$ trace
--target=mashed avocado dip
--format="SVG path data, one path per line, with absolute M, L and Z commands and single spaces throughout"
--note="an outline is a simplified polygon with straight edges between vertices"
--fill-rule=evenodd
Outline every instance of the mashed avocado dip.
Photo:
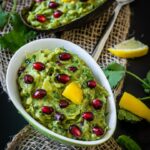
M 69 23 L 87 14 L 99 6 L 103 4 L 106 0 L 34 0 L 34 4 L 32 8 L 28 13 L 27 16 L 27 20 L 32 26 L 37 28 L 40 29 L 53 29 L 58 27 Z
M 17 79 L 21 100 L 22 103 L 26 111 L 35 119 L 43 125 L 54 132 L 67 137 L 80 140 L 96 140 L 101 138 L 109 128 L 106 122 L 106 111 L 107 97 L 108 95 L 106 90 L 98 83 L 96 81 L 91 71 L 83 61 L 76 55 L 69 52 L 62 48 L 57 48 L 54 50 L 41 50 L 31 54 L 27 55 L 21 66 L 18 71 L 18 79 Z

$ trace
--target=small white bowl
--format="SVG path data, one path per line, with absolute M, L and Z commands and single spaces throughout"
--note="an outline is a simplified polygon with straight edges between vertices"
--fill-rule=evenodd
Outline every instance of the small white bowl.
M 28 122 L 39 131 L 48 137 L 52 139 L 55 139 L 61 142 L 68 144 L 76 145 L 81 146 L 88 146 L 97 145 L 102 143 L 108 140 L 113 134 L 116 127 L 116 112 L 115 101 L 109 83 L 100 67 L 90 55 L 83 49 L 77 45 L 65 40 L 52 38 L 46 38 L 48 39 L 44 39 L 36 40 L 25 45 L 20 48 L 13 56 L 10 62 L 7 70 L 6 81 L 8 93 L 10 98 L 15 106 Z M 57 47 L 63 47 L 68 50 L 71 51 L 79 56 L 88 66 L 92 71 L 96 79 L 101 85 L 105 87 L 109 94 L 107 108 L 107 112 L 109 112 L 108 116 L 107 117 L 107 123 L 109 127 L 109 129 L 106 133 L 101 139 L 94 141 L 86 141 L 76 140 L 69 138 L 63 136 L 53 132 L 42 125 L 29 115 L 22 106 L 18 90 L 17 81 L 16 83 L 17 77 L 17 72 L 22 63 L 25 58 L 26 53 L 32 53 L 38 50 L 47 49 L 53 50 Z

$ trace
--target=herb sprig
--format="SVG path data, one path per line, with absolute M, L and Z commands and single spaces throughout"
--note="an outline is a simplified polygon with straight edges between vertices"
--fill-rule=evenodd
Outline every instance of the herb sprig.
M 139 99 L 142 100 L 147 100 L 149 99 L 150 101 L 150 70 L 147 74 L 145 79 L 141 79 L 140 77 L 135 74 L 131 72 L 126 70 L 125 67 L 120 64 L 114 62 L 110 64 L 104 69 L 104 72 L 110 84 L 111 88 L 115 88 L 123 78 L 126 74 L 131 76 L 140 82 L 142 86 L 145 93 L 149 95 L 147 96 Z M 138 122 L 142 120 L 143 119 L 126 110 L 119 108 L 118 111 L 118 119 L 121 120 L 125 120 L 125 121 L 133 123 Z
M 0 16 L 1 18 L 2 16 L 3 21 L 0 25 L 1 28 L 3 28 L 9 21 L 12 24 L 13 28 L 10 32 L 5 34 L 0 37 L 0 49 L 6 49 L 10 51 L 10 52 L 14 52 L 18 49 L 23 45 L 25 44 L 30 40 L 36 37 L 37 33 L 36 32 L 31 30 L 27 27 L 25 26 L 21 20 L 20 16 L 15 12 L 17 4 L 17 1 L 15 0 L 13 2 L 13 6 L 11 12 L 6 12 L 1 9 L 0 11 L 2 12 Z M 8 19 L 8 22 L 7 21 Z
M 104 69 L 104 72 L 110 84 L 111 88 L 115 88 L 118 84 L 123 78 L 125 75 L 126 74 L 131 76 L 137 80 L 142 83 L 142 87 L 143 87 L 145 93 L 149 95 L 149 96 L 147 96 L 143 98 L 140 99 L 143 100 L 150 99 L 150 72 L 149 70 L 148 72 L 145 79 L 140 78 L 140 77 L 133 73 L 125 69 L 125 67 L 120 64 L 114 62 L 110 64 Z

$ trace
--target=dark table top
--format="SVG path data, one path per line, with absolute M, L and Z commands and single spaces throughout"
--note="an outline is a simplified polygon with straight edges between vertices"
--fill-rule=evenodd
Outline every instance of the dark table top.
M 20 114 L 19 115 L 16 109 L 8 98 L 7 94 L 3 92 L 3 91 L 0 87 L 0 120 L 1 118 L 0 125 L 0 150 L 2 150 L 6 147 L 6 143 L 11 140 L 14 135 L 26 125 L 28 124 Z M 149 22 L 150 17 L 150 13 L 149 11 L 150 7 L 150 2 L 145 0 L 134 0 L 136 1 L 131 4 L 132 14 L 131 19 L 132 19 L 131 23 L 131 27 L 130 31 L 129 36 L 130 37 L 134 36 L 139 40 L 150 46 L 150 20 Z M 142 148 L 142 150 L 150 150 L 150 125 L 147 121 L 143 121 L 137 124 L 134 124 L 126 123 L 122 121 L 118 121 L 117 126 L 117 128 L 114 136 L 116 137 L 121 134 L 126 134 L 130 136 L 138 142 Z M 128 64 L 127 69 L 135 73 L 141 77 L 144 78 L 148 70 L 150 70 L 150 52 L 148 55 L 140 58 L 128 60 Z M 126 76 L 124 86 L 122 91 L 126 91 L 131 93 L 138 97 L 140 97 L 145 96 L 142 88 L 139 82 L 128 76 Z M 146 103 L 150 103 L 150 101 Z

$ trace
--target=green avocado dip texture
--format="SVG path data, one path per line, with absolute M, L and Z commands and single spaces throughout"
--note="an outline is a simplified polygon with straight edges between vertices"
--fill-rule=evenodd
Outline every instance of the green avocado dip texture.
M 38 29 L 54 29 L 61 26 L 65 25 L 89 13 L 93 10 L 97 8 L 99 6 L 103 4 L 106 0 L 34 0 L 34 3 L 32 9 L 27 13 L 26 20 L 34 27 Z
M 17 81 L 22 104 L 27 112 L 36 120 L 46 127 L 54 132 L 67 137 L 80 140 L 90 141 L 99 139 L 105 134 L 108 129 L 108 126 L 106 122 L 106 109 L 108 93 L 95 79 L 91 71 L 83 61 L 76 55 L 68 51 L 63 48 L 57 48 L 54 50 L 41 50 L 31 54 L 26 54 L 26 57 L 18 71 L 18 76 Z

